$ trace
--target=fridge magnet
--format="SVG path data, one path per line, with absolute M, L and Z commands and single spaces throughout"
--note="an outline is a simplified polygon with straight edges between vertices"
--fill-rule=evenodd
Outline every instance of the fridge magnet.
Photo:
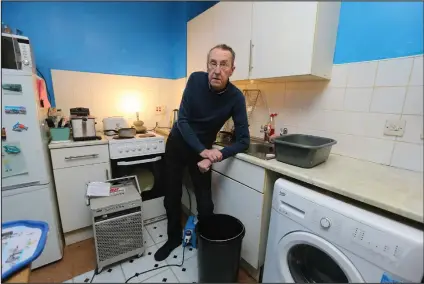
M 27 169 L 24 156 L 21 150 L 20 143 L 18 142 L 8 142 L 2 144 L 2 178 L 5 178 L 18 175 L 28 173 Z
M 22 89 L 22 85 L 20 84 L 2 84 L 2 90 L 4 95 L 21 95 L 23 94 Z
M 1 134 L 1 140 L 4 141 L 6 140 L 6 131 L 5 127 L 2 127 Z
M 26 114 L 26 108 L 22 106 L 5 106 L 5 113 L 8 114 Z
M 28 126 L 27 128 L 25 125 L 18 122 L 13 126 L 13 130 L 12 128 L 13 131 L 22 132 L 24 130 L 28 130 Z

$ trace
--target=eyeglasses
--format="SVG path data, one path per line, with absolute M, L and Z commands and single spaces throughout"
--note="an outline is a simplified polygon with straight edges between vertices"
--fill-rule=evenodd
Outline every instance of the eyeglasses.
M 208 68 L 211 69 L 215 70 L 219 65 L 220 69 L 224 70 L 228 70 L 230 67 L 231 66 L 227 63 L 222 63 L 218 64 L 215 62 L 209 62 L 208 64 Z

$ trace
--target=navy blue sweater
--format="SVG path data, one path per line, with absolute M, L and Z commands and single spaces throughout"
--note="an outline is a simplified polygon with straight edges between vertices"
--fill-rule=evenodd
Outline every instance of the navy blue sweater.
M 226 147 L 221 150 L 224 159 L 234 155 L 247 149 L 250 142 L 250 137 L 249 133 L 245 99 L 241 91 L 230 82 L 227 85 L 225 90 L 218 93 L 210 87 L 207 72 L 194 72 L 190 76 L 186 85 L 182 98 L 179 111 L 178 120 L 175 124 L 171 132 L 173 134 L 181 134 L 183 138 L 190 147 L 199 154 L 206 149 L 211 149 L 218 133 L 226 121 L 231 117 L 234 121 L 236 141 L 230 146 Z

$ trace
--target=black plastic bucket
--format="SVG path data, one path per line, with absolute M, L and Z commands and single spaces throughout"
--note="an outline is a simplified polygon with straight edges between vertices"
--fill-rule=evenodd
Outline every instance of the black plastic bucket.
M 216 214 L 204 219 L 197 224 L 198 244 L 198 250 L 197 254 L 198 262 L 198 273 L 199 283 L 233 283 L 237 282 L 240 261 L 241 255 L 242 241 L 245 235 L 245 228 L 241 221 L 234 217 L 223 214 Z

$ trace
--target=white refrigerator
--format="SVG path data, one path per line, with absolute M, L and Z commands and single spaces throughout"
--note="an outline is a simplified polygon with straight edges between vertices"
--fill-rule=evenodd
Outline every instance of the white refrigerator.
M 48 148 L 48 140 L 45 123 L 46 110 L 39 107 L 38 94 L 36 90 L 36 75 L 17 71 L 2 69 L 2 113 L 1 118 L 2 132 L 6 135 L 2 139 L 2 170 L 1 175 L 2 205 L 2 222 L 14 220 L 39 220 L 47 222 L 49 226 L 49 232 L 46 245 L 40 257 L 31 264 L 33 269 L 61 259 L 63 255 L 63 244 L 55 191 Z

